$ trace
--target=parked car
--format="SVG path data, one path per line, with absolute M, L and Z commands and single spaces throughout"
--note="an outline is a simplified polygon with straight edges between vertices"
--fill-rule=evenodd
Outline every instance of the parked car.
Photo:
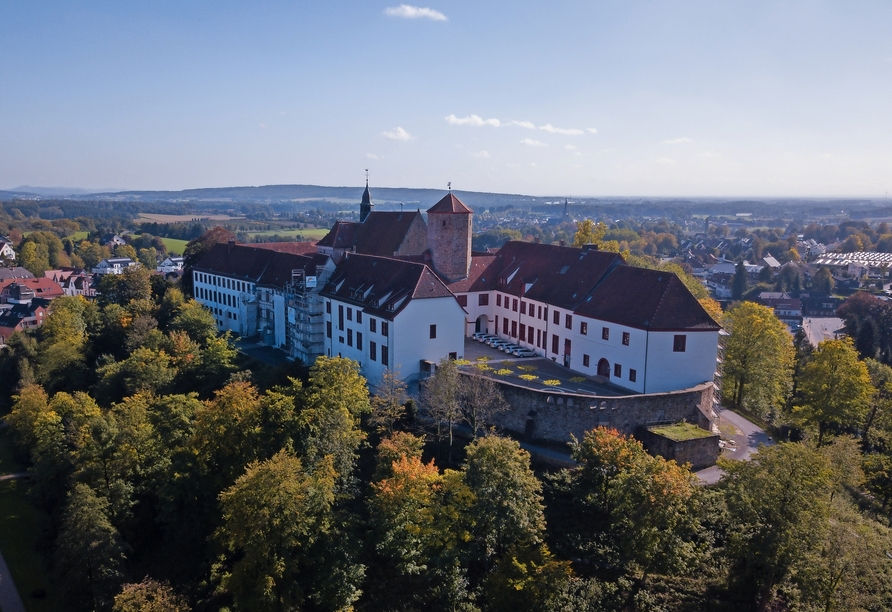
M 479 342 L 483 343 L 493 339 L 497 339 L 497 336 L 490 334 L 480 333 L 478 334 L 474 334 L 474 338 Z
M 513 343 L 509 343 L 499 347 L 501 351 L 508 353 L 513 353 L 513 351 L 522 348 L 521 346 Z
M 524 347 L 520 347 L 520 348 L 513 350 L 511 354 L 518 357 L 533 357 L 538 355 L 534 350 Z
M 500 338 L 498 336 L 494 336 L 484 341 L 486 345 L 493 346 L 497 343 L 508 343 L 508 341 Z
M 496 339 L 488 343 L 489 345 L 494 348 L 501 350 L 501 347 L 511 343 L 509 341 L 501 339 Z

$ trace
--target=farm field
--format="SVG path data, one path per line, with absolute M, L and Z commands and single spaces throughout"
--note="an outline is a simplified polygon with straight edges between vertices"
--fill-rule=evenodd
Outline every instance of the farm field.
M 197 213 L 193 214 L 178 215 L 174 214 L 165 214 L 139 213 L 139 219 L 149 221 L 161 223 L 166 223 L 189 222 L 195 220 L 209 220 L 220 221 L 244 219 L 244 217 L 234 217 L 229 215 Z
M 85 231 L 79 231 L 71 234 L 70 238 L 75 242 L 79 242 L 87 239 L 89 232 Z

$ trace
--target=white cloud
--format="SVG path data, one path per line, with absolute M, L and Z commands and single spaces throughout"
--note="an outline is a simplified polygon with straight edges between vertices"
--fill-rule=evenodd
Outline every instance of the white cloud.
M 402 4 L 397 7 L 389 7 L 385 9 L 384 13 L 389 16 L 394 17 L 410 19 L 416 19 L 420 18 L 438 21 L 446 21 L 449 19 L 442 13 L 430 8 L 425 8 Z
M 530 138 L 526 138 L 519 142 L 522 144 L 530 146 L 535 146 L 537 147 L 548 146 L 544 143 Z
M 656 162 L 662 165 L 674 165 L 677 163 L 672 159 L 667 157 L 664 157 L 656 159 Z
M 662 144 L 667 144 L 671 145 L 678 144 L 686 144 L 694 142 L 690 138 L 686 137 L 679 137 L 681 138 L 676 138 L 662 141 Z
M 498 127 L 502 124 L 498 119 L 495 118 L 485 119 L 473 114 L 469 116 L 460 118 L 453 114 L 451 114 L 444 119 L 451 125 L 489 126 Z
M 261 122 L 260 124 L 259 122 L 259 127 L 262 129 L 267 129 L 267 125 L 265 123 Z
M 367 153 L 366 156 L 368 159 L 375 160 L 379 159 L 380 158 L 376 155 L 371 153 Z
M 394 130 L 382 132 L 380 135 L 388 139 L 402 141 L 410 141 L 413 137 L 401 127 L 396 127 Z
M 587 128 L 587 131 L 592 134 L 597 134 L 598 132 L 599 131 L 595 128 Z
M 511 125 L 520 127 L 528 129 L 535 129 L 535 125 L 531 122 L 527 121 L 516 121 L 512 120 L 509 124 Z
M 583 130 L 574 128 L 559 128 L 555 127 L 550 124 L 547 124 L 543 126 L 539 126 L 539 129 L 551 133 L 561 134 L 568 135 L 579 135 L 584 133 Z
M 568 144 L 563 147 L 567 150 L 572 151 L 578 150 L 577 149 L 578 147 L 574 145 L 570 144 Z
M 472 153 L 473 157 L 481 159 L 489 159 L 492 157 L 491 156 L 487 151 L 483 150 L 476 153 Z

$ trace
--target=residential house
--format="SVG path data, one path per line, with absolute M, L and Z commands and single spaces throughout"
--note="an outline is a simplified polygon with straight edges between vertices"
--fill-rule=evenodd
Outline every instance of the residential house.
M 116 274 L 120 274 L 129 267 L 138 266 L 141 264 L 131 259 L 126 257 L 120 258 L 112 258 L 104 259 L 95 266 L 92 271 L 94 275 Z
M 4 345 L 14 332 L 35 328 L 41 325 L 49 313 L 50 300 L 39 298 L 34 298 L 25 303 L 18 303 L 7 309 L 0 310 L 0 345 Z

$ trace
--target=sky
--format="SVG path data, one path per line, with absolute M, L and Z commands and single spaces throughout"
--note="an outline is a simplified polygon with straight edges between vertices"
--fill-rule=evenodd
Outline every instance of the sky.
M 361 0 L 227 2 L 223 0 L 13 2 L 0 2 L 0 189 L 23 185 L 96 189 L 174 189 L 272 184 L 361 185 L 368 169 L 372 186 L 437 188 L 559 196 L 884 197 L 892 185 L 892 1 L 694 0 L 425 1 L 419 5 Z

